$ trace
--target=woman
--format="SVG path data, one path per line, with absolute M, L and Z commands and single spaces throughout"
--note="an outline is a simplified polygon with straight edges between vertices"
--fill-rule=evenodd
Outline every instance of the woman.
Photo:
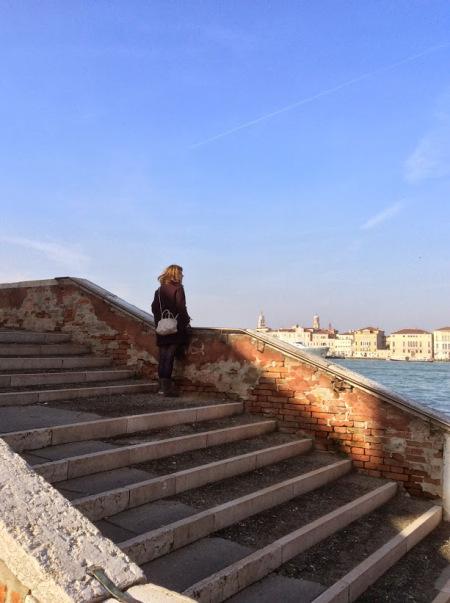
M 165 310 L 169 311 L 177 319 L 177 332 L 169 335 L 157 335 L 157 344 L 159 348 L 159 364 L 158 373 L 160 381 L 159 393 L 168 396 L 175 396 L 176 393 L 172 379 L 172 374 L 175 356 L 188 342 L 188 328 L 191 321 L 186 308 L 185 292 L 182 284 L 183 270 L 181 266 L 170 264 L 158 278 L 161 286 L 156 290 L 151 309 L 157 326 Z

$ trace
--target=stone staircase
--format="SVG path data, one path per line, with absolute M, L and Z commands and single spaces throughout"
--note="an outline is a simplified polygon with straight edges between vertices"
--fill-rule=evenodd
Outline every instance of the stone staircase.
M 441 523 L 442 508 L 430 502 L 406 497 L 393 482 L 353 473 L 351 461 L 337 455 L 315 450 L 311 439 L 278 432 L 276 420 L 245 414 L 243 403 L 187 397 L 166 400 L 155 393 L 156 383 L 136 379 L 132 370 L 112 368 L 109 359 L 92 356 L 88 348 L 72 343 L 66 334 L 0 330 L 0 436 L 90 520 L 142 567 L 149 581 L 185 594 L 202 603 L 229 601 L 236 603 L 356 601 L 365 590 Z M 406 601 L 396 592 L 391 601 Z

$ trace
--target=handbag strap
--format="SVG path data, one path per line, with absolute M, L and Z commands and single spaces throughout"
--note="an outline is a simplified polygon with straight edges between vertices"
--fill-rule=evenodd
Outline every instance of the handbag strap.
M 161 317 L 162 319 L 164 316 L 164 312 L 168 312 L 169 315 L 175 319 L 179 318 L 178 317 L 178 314 L 175 316 L 167 309 L 163 312 L 162 308 L 161 299 L 160 291 L 161 293 L 161 286 L 158 290 L 159 303 L 160 307 Z
M 161 300 L 161 294 L 160 296 L 161 286 L 158 290 L 159 304 L 160 306 L 161 318 L 163 314 Z

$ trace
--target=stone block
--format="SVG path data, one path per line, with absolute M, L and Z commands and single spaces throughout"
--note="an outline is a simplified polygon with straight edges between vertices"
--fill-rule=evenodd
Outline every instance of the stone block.
M 33 466 L 33 469 L 43 477 L 50 483 L 53 483 L 66 480 L 68 477 L 68 465 L 69 465 L 67 460 L 60 460 L 56 461 Z
M 14 432 L 0 435 L 11 447 L 11 448 L 17 452 L 21 452 L 25 450 L 30 450 L 42 448 L 51 445 L 52 433 L 51 428 L 45 428 L 41 429 L 37 429 L 24 431 Z
M 65 443 L 82 441 L 97 438 L 107 438 L 112 437 L 126 433 L 127 419 L 123 417 L 108 419 L 102 419 L 94 421 L 89 421 L 53 427 L 52 432 L 52 445 L 56 445 Z
M 130 499 L 129 504 L 130 508 L 138 506 L 154 500 L 174 495 L 176 492 L 176 479 L 171 476 L 160 476 L 162 477 L 155 478 L 143 483 L 131 486 L 129 490 L 130 494 Z
M 67 479 L 71 479 L 77 477 L 126 466 L 131 464 L 130 457 L 130 450 L 127 446 L 123 448 L 117 449 L 80 456 L 67 459 L 68 469 Z

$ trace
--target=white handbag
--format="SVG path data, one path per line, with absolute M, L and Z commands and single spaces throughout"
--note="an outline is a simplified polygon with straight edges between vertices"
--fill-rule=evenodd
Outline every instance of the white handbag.
M 156 332 L 157 334 L 162 336 L 169 335 L 177 333 L 178 329 L 178 325 L 177 320 L 178 315 L 175 316 L 167 309 L 163 311 L 162 308 L 160 293 L 160 289 L 159 288 L 158 293 L 161 314 L 161 318 L 157 325 Z

